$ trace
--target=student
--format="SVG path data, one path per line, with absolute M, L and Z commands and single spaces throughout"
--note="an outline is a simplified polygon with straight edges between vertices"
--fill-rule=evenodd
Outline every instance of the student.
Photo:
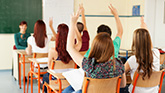
M 66 64 L 69 63 L 70 59 L 71 61 L 72 59 L 69 54 L 66 50 L 67 37 L 68 35 L 69 27 L 65 24 L 59 24 L 57 28 L 56 43 L 55 48 L 51 48 L 49 51 L 48 58 L 48 68 L 51 69 L 51 64 L 52 66 L 51 62 L 52 64 L 52 59 L 56 60 L 60 60 L 64 63 Z M 43 85 L 44 83 L 45 82 L 49 83 L 49 73 L 46 73 L 43 77 Z M 77 42 L 74 46 L 75 46 L 76 50 L 79 51 L 81 47 L 81 43 L 80 45 L 81 42 Z M 80 41 L 81 41 L 81 36 L 79 32 L 78 34 L 79 36 L 77 37 L 80 37 L 75 40 Z M 52 26 L 53 22 L 51 19 L 50 22 L 51 20 L 50 25 L 51 29 L 54 30 Z M 47 91 L 46 86 L 44 89 L 45 93 L 47 93 Z M 55 79 L 54 76 L 53 79 Z M 76 40 L 79 39 L 80 39 L 80 40 Z
M 46 33 L 46 27 L 45 23 L 41 20 L 38 20 L 35 24 L 34 28 L 34 32 L 33 36 L 30 36 L 27 41 L 28 43 L 28 47 L 26 48 L 26 52 L 29 56 L 30 55 L 33 53 L 48 53 L 49 43 L 49 41 L 53 40 L 51 41 L 55 40 L 55 38 L 51 36 L 47 36 Z M 54 31 L 53 34 L 55 33 Z
M 82 46 L 80 50 L 80 52 L 83 51 L 87 51 L 89 48 L 89 42 L 90 38 L 88 32 L 86 24 L 85 13 L 84 8 L 82 4 L 80 4 L 79 7 L 81 9 L 81 13 L 82 23 L 81 22 L 77 22 L 77 27 L 79 32 L 82 33 L 82 37 L 81 35 L 82 41 Z
M 16 49 L 25 49 L 27 46 L 27 39 L 30 35 L 31 34 L 26 32 L 27 26 L 27 22 L 26 21 L 22 21 L 19 26 L 20 30 L 20 32 L 16 33 L 14 36 Z
M 125 64 L 125 70 L 126 72 L 130 71 L 131 77 L 132 81 L 133 80 L 134 72 L 136 71 L 144 73 L 142 78 L 146 77 L 150 78 L 150 75 L 151 77 L 153 71 L 159 71 L 160 69 L 160 54 L 158 50 L 153 48 L 150 36 L 148 30 L 144 28 L 139 28 L 134 31 L 133 38 L 132 49 L 134 53 L 134 55 L 129 58 Z M 154 86 L 156 87 L 147 88 L 141 87 L 136 87 L 135 89 L 135 93 L 158 93 L 158 86 Z M 141 23 L 141 27 L 146 27 L 144 21 L 142 17 Z M 131 93 L 132 91 L 133 86 L 132 83 L 129 87 L 129 92 Z
M 28 47 L 26 48 L 26 52 L 29 56 L 30 55 L 33 53 L 48 53 L 49 43 L 49 41 L 52 41 L 50 40 L 54 41 L 55 39 L 55 38 L 51 36 L 47 36 L 46 33 L 46 27 L 45 23 L 41 20 L 38 20 L 35 24 L 34 28 L 34 32 L 33 36 L 30 36 L 27 41 L 28 43 Z M 45 72 L 45 69 L 46 71 L 48 67 L 47 64 L 40 64 L 40 68 L 42 69 L 41 72 Z M 55 32 L 52 31 L 52 32 L 54 35 L 55 36 L 54 32 L 55 34 Z M 33 65 L 36 67 L 37 67 L 37 64 Z M 34 69 L 35 71 L 38 69 Z
M 67 50 L 76 64 L 82 68 L 86 73 L 87 78 L 88 77 L 95 78 L 111 78 L 116 77 L 120 75 L 122 76 L 121 87 L 125 87 L 126 85 L 126 80 L 124 70 L 124 66 L 120 60 L 116 58 L 115 60 L 114 55 L 114 49 L 113 42 L 109 34 L 104 32 L 97 34 L 93 41 L 90 52 L 89 57 L 83 57 L 74 47 L 74 39 L 71 37 L 75 37 L 76 34 L 74 33 L 77 33 L 76 23 L 79 16 L 79 12 L 78 10 L 77 14 L 73 14 L 71 18 L 71 25 L 70 27 L 71 29 L 68 35 L 67 44 Z M 75 90 L 73 90 L 70 86 L 64 90 L 63 93 L 70 93 Z M 79 93 L 83 92 L 80 89 Z M 112 60 L 111 58 L 112 56 Z M 112 8 L 112 5 L 111 6 Z
M 122 24 L 121 23 L 116 9 L 112 6 L 110 7 L 109 5 L 109 8 L 112 14 L 114 15 L 117 27 L 117 31 L 118 31 L 114 40 L 113 41 L 114 48 L 115 58 L 119 57 L 118 56 L 119 51 L 120 47 L 121 39 L 122 39 L 123 31 Z M 101 25 L 97 28 L 97 33 L 104 32 L 108 32 L 106 33 L 110 34 L 111 37 L 111 33 L 112 33 L 110 28 L 107 26 L 103 24 Z M 88 57 L 91 49 L 90 47 L 84 56 L 87 57 Z

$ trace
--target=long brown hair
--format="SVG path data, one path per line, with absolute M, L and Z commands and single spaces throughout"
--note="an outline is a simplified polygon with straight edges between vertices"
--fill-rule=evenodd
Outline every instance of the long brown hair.
M 95 58 L 96 60 L 96 62 L 107 62 L 113 55 L 113 59 L 114 59 L 114 49 L 113 42 L 109 34 L 105 32 L 102 32 L 98 34 L 97 35 L 94 39 L 92 43 L 91 50 L 89 56 L 89 58 Z M 114 60 L 112 60 L 113 62 L 114 67 L 115 69 L 115 65 Z
M 153 61 L 153 55 L 151 47 L 152 45 L 150 36 L 148 31 L 145 29 L 139 28 L 141 29 L 137 29 L 134 31 L 133 38 L 132 49 L 136 57 L 137 62 L 139 65 L 137 69 L 137 70 L 139 73 L 141 69 L 143 71 L 142 74 L 143 76 L 142 77 L 144 81 L 144 77 L 147 75 L 149 79 L 152 73 Z
M 45 47 L 45 38 L 47 38 L 46 31 L 46 27 L 45 23 L 41 20 L 38 20 L 35 24 L 34 29 L 34 33 L 33 37 L 35 38 L 36 45 L 41 48 Z
M 56 51 L 58 52 L 58 56 L 61 61 L 66 64 L 69 63 L 69 60 L 70 62 L 71 58 L 69 54 L 66 50 L 67 37 L 69 29 L 69 27 L 65 24 L 60 24 L 59 26 L 58 24 L 57 33 L 58 31 L 56 38 Z

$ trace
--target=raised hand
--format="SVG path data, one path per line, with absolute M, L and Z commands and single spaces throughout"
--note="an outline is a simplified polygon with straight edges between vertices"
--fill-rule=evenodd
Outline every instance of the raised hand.
M 141 19 L 141 23 L 140 27 L 143 28 L 147 29 L 147 26 L 145 22 L 144 21 L 144 17 L 142 15 Z
M 84 4 L 79 4 L 79 9 L 81 13 L 81 15 L 84 14 L 84 10 L 85 12 L 83 5 Z
M 111 5 L 113 4 L 111 4 L 108 6 L 111 12 L 114 16 L 118 16 L 117 10 Z
M 49 26 L 52 27 L 53 25 L 53 17 L 50 17 L 49 20 Z
M 77 24 L 77 20 L 78 20 L 80 13 L 80 8 L 77 12 L 72 14 L 71 17 L 71 23 Z

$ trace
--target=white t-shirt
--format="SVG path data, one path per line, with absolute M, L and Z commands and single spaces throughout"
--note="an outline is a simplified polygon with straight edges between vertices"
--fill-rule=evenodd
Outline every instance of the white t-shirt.
M 49 43 L 50 39 L 51 41 L 51 36 L 48 36 L 47 34 L 47 38 L 45 40 L 45 47 L 43 48 L 41 48 L 36 45 L 35 38 L 32 36 L 29 37 L 27 41 L 29 45 L 30 44 L 32 47 L 32 52 L 35 53 L 48 53 Z
M 153 71 L 160 71 L 160 54 L 158 50 L 156 49 L 152 49 L 153 53 L 153 67 L 154 65 L 153 69 L 152 67 Z M 138 63 L 136 62 L 136 58 L 134 54 L 133 56 L 132 56 L 127 60 L 131 70 L 130 72 L 131 76 L 132 81 L 133 79 L 134 73 L 138 67 Z M 135 87 L 135 92 L 133 93 L 158 93 L 159 87 L 157 86 L 153 87 L 146 88 L 140 87 Z M 129 87 L 129 92 L 132 93 L 133 84 L 132 86 L 132 83 Z
M 45 40 L 45 47 L 43 48 L 38 47 L 36 44 L 35 39 L 33 36 L 30 36 L 27 41 L 28 43 L 29 44 L 30 44 L 32 48 L 32 52 L 35 53 L 48 53 L 49 46 L 49 42 L 50 42 L 52 36 L 48 36 L 47 34 L 47 38 Z M 40 64 L 40 67 L 44 67 L 42 68 L 49 66 L 46 64 Z M 35 64 L 35 67 L 37 67 L 37 64 Z

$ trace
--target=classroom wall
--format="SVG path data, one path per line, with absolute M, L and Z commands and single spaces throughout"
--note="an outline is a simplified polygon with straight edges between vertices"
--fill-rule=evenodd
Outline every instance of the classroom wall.
M 115 6 L 118 11 L 119 15 L 131 15 L 132 13 L 132 6 L 135 5 L 141 5 L 141 15 L 144 15 L 144 9 L 143 11 L 144 5 L 144 0 L 75 0 L 74 7 L 75 7 L 75 11 L 77 10 L 79 2 L 84 4 L 85 12 L 88 15 L 111 15 L 111 14 L 108 8 L 108 4 L 111 3 Z M 0 44 L 1 42 L 0 51 L 0 60 L 1 58 L 0 65 L 0 69 L 11 69 L 12 67 L 12 48 L 14 44 L 14 34 L 0 34 Z M 117 30 L 114 18 L 112 17 L 86 17 L 87 23 L 87 27 L 89 31 L 90 37 L 91 38 L 90 43 L 90 45 L 92 41 L 96 34 L 96 30 L 99 25 L 102 24 L 106 24 L 111 27 L 112 31 L 112 39 L 113 37 L 113 40 L 116 35 Z M 132 17 L 128 18 L 122 17 L 120 18 L 123 25 L 124 32 L 121 45 L 121 48 L 128 49 L 132 48 L 130 47 L 132 42 L 132 33 L 139 25 L 140 24 L 139 17 Z M 54 44 L 55 43 L 51 42 L 50 46 L 54 46 Z
M 83 3 L 85 10 L 85 15 L 112 15 L 109 9 L 108 10 L 108 5 L 111 3 L 117 9 L 119 16 L 131 16 L 132 14 L 132 9 L 133 5 L 140 5 L 140 15 L 144 15 L 144 0 L 75 0 L 75 10 L 76 12 L 78 8 L 78 4 Z M 131 49 L 132 38 L 132 34 L 134 30 L 140 26 L 140 17 L 120 17 L 121 22 L 123 26 L 123 30 L 124 30 L 123 36 L 121 44 L 121 48 L 126 49 Z M 87 26 L 91 38 L 90 45 L 92 41 L 96 34 L 97 27 L 101 24 L 105 24 L 109 26 L 112 30 L 112 38 L 114 39 L 116 35 L 117 31 L 116 25 L 114 17 L 86 17 L 87 21 Z M 78 19 L 81 21 L 81 18 Z M 91 7 L 92 5 L 92 9 Z M 92 3 L 93 2 L 95 3 Z

